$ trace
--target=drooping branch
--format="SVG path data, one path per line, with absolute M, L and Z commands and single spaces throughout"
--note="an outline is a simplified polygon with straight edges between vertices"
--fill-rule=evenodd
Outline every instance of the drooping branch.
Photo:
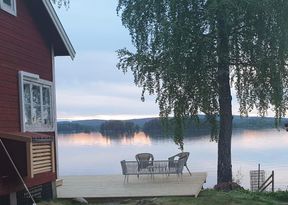
M 231 0 L 148 0 L 144 1 L 126 0 L 119 0 L 117 11 L 121 17 L 123 25 L 129 30 L 133 44 L 136 49 L 135 53 L 122 50 L 118 52 L 120 60 L 118 68 L 125 72 L 129 70 L 133 71 L 135 84 L 143 88 L 142 97 L 147 93 L 156 95 L 159 106 L 161 116 L 166 118 L 172 114 L 179 123 L 175 130 L 182 127 L 181 119 L 194 116 L 201 112 L 211 116 L 211 124 L 218 124 L 216 120 L 220 112 L 220 107 L 227 107 L 226 111 L 222 113 L 220 131 L 221 144 L 218 150 L 227 150 L 219 156 L 223 158 L 217 161 L 221 165 L 220 181 L 226 181 L 230 179 L 231 168 L 230 163 L 231 155 L 229 151 L 232 125 L 231 121 L 232 115 L 230 111 L 231 101 L 229 91 L 231 81 L 237 92 L 237 98 L 240 104 L 240 113 L 246 115 L 255 108 L 261 116 L 265 115 L 270 108 L 274 109 L 276 119 L 280 119 L 285 115 L 288 108 L 288 68 L 287 64 L 288 56 L 288 1 L 267 0 L 263 1 L 251 0 L 247 1 Z M 175 142 L 182 147 L 183 132 L 175 133 Z M 225 28 L 218 24 L 222 18 Z M 225 179 L 225 171 L 230 176 Z M 223 81 L 217 78 L 222 75 Z M 225 14 L 223 18 L 218 17 Z M 220 91 L 222 92 L 220 100 Z
M 70 4 L 70 0 L 49 0 L 53 3 L 58 5 L 56 6 L 60 7 L 58 8 L 65 7 L 66 9 L 69 8 Z

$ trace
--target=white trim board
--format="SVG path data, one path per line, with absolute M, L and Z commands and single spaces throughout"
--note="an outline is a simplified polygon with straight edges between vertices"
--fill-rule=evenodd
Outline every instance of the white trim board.
M 51 18 L 62 40 L 64 44 L 68 51 L 71 58 L 74 59 L 76 53 L 62 25 L 50 1 L 51 0 L 42 0 L 43 3 Z
M 0 0 L 0 9 L 1 9 L 15 16 L 17 16 L 17 13 L 16 0 L 11 0 L 11 6 L 8 5 L 4 3 L 4 0 Z
M 21 131 L 24 132 L 28 131 L 33 132 L 55 132 L 56 126 L 54 114 L 55 114 L 54 99 L 55 98 L 54 93 L 54 86 L 53 82 L 42 79 L 39 78 L 39 75 L 22 71 L 18 71 L 19 79 L 19 93 L 20 109 L 20 113 Z M 42 123 L 39 125 L 36 124 L 28 125 L 25 124 L 25 109 L 24 90 L 24 83 L 28 84 L 30 85 L 30 94 L 32 100 L 32 94 L 31 87 L 31 85 L 35 85 L 40 87 L 40 91 L 41 119 Z M 42 119 L 43 121 L 43 105 L 44 107 L 42 100 L 42 88 L 46 88 L 50 89 L 50 101 L 49 105 L 50 109 L 50 117 L 51 123 L 47 124 L 49 125 L 44 125 Z M 32 101 L 31 99 L 31 111 L 32 109 Z

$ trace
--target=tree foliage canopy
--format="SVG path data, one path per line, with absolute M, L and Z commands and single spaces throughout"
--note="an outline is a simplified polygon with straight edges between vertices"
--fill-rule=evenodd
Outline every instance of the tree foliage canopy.
M 288 104 L 288 69 L 287 65 L 288 49 L 288 1 L 282 0 L 147 0 L 143 1 L 131 0 L 119 0 L 117 11 L 121 16 L 123 25 L 129 29 L 136 52 L 132 52 L 125 49 L 118 50 L 119 60 L 118 68 L 125 72 L 129 70 L 133 71 L 135 84 L 143 88 L 142 98 L 145 93 L 156 94 L 160 110 L 160 116 L 166 117 L 172 113 L 179 120 L 189 116 L 195 116 L 200 112 L 205 113 L 213 124 L 219 112 L 219 74 L 218 59 L 220 58 L 218 50 L 219 32 L 217 24 L 219 14 L 225 16 L 225 26 L 224 31 L 228 38 L 228 48 L 229 56 L 227 60 L 229 65 L 231 85 L 234 85 L 237 92 L 237 98 L 240 105 L 240 113 L 245 116 L 254 109 L 259 110 L 259 115 L 264 116 L 271 105 L 275 112 L 275 116 L 278 120 L 285 115 Z M 178 137 L 177 143 L 181 144 L 182 138 Z
M 54 4 L 58 4 L 57 5 L 60 9 L 63 5 L 65 8 L 69 8 L 70 2 L 70 0 L 49 0 Z

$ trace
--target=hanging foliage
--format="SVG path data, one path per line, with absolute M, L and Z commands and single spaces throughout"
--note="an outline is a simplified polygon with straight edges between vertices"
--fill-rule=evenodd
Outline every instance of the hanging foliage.
M 183 119 L 195 116 L 200 113 L 205 113 L 212 125 L 214 136 L 219 126 L 218 145 L 218 183 L 232 181 L 231 148 L 232 120 L 231 95 L 231 85 L 235 87 L 241 115 L 247 116 L 249 112 L 256 109 L 262 117 L 271 109 L 275 112 L 276 126 L 287 111 L 288 95 L 287 61 L 288 47 L 288 1 L 282 0 L 147 0 L 143 1 L 133 0 L 119 0 L 117 11 L 121 17 L 123 25 L 129 30 L 133 44 L 136 49 L 135 53 L 125 49 L 118 50 L 119 61 L 118 68 L 124 72 L 133 71 L 135 85 L 143 88 L 142 93 L 142 100 L 146 94 L 155 94 L 160 110 L 160 116 L 166 118 L 172 114 L 176 119 L 178 126 L 175 130 L 175 142 L 183 149 L 183 133 L 181 132 Z M 219 125 L 217 119 L 219 115 Z

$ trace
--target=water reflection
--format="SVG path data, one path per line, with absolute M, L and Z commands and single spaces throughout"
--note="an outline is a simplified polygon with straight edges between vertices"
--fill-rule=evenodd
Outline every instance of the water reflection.
M 78 133 L 76 134 L 60 135 L 58 138 L 59 147 L 60 146 L 98 146 L 109 146 L 111 143 L 111 139 L 110 139 L 107 137 L 103 136 L 99 133 Z
M 150 137 L 143 132 L 138 132 L 131 136 L 124 136 L 121 140 L 121 144 L 126 145 L 151 145 L 151 142 Z
M 124 159 L 129 160 L 134 160 L 137 153 L 144 152 L 148 152 L 153 153 L 155 159 L 165 159 L 179 152 L 178 146 L 174 144 L 173 139 L 159 136 L 147 136 L 141 132 L 130 135 L 110 136 L 104 136 L 99 133 L 84 133 L 59 135 L 58 141 L 59 147 L 59 165 L 60 175 L 82 175 L 121 174 L 120 161 Z M 242 185 L 249 189 L 249 170 L 257 169 L 257 164 L 260 163 L 263 169 L 270 172 L 275 169 L 275 174 L 276 188 L 286 189 L 288 184 L 288 180 L 286 176 L 288 172 L 288 159 L 287 155 L 288 139 L 288 133 L 284 131 L 278 131 L 274 129 L 272 130 L 234 130 L 232 140 L 232 152 L 233 174 L 240 173 Z M 185 151 L 191 152 L 188 162 L 190 170 L 196 172 L 203 171 L 208 172 L 208 178 L 205 187 L 211 187 L 216 184 L 217 152 L 217 143 L 211 142 L 209 134 L 200 133 L 199 135 L 192 135 L 185 138 Z
M 240 137 L 242 138 L 236 138 L 237 146 L 240 146 L 244 148 L 257 149 L 263 150 L 272 149 L 277 149 L 287 147 L 288 143 L 288 133 L 284 131 L 279 131 L 275 129 L 276 130 L 262 131 L 248 130 L 238 131 L 238 135 L 242 136 Z
M 114 135 L 113 137 L 109 136 L 104 136 L 100 133 L 96 132 L 97 133 L 85 133 L 69 134 L 65 134 L 59 135 L 58 140 L 59 145 L 62 146 L 92 146 L 96 145 L 103 146 L 109 146 L 113 143 L 115 143 L 125 145 L 150 145 L 151 143 L 150 137 L 143 132 L 134 133 L 131 135 L 120 135 L 116 137 Z

